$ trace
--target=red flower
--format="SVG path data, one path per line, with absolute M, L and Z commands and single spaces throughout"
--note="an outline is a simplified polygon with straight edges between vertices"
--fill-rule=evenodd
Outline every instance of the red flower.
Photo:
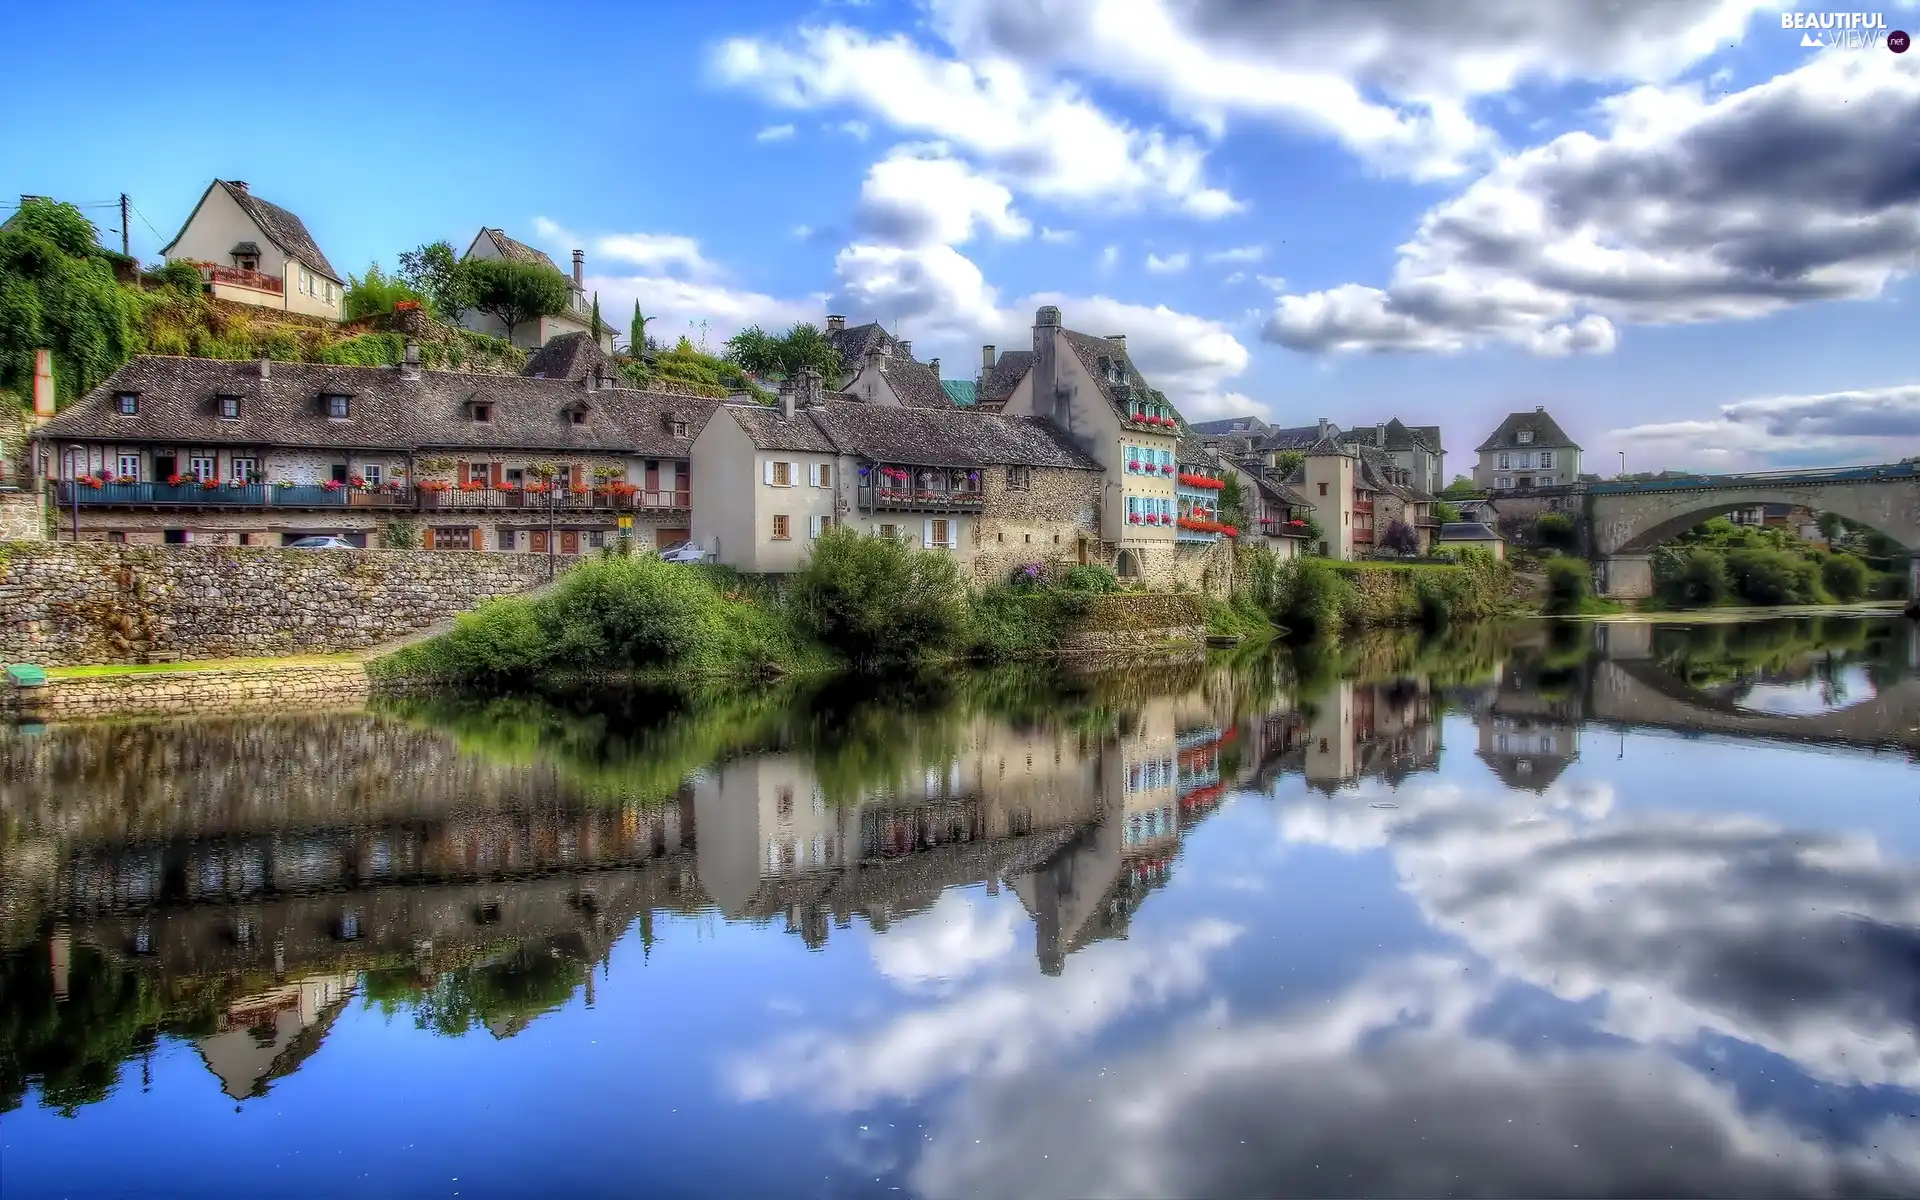
M 449 491 L 451 486 L 447 481 L 439 480 L 428 480 L 419 482 L 416 486 L 422 492 L 437 493 Z
M 340 490 L 344 486 L 340 481 L 329 478 L 321 485 L 323 489 L 332 492 Z

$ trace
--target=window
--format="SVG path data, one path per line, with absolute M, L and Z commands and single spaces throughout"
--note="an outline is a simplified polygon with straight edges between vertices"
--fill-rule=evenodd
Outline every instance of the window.
M 776 461 L 767 463 L 767 476 L 766 481 L 769 485 L 779 487 L 792 487 L 793 475 L 793 463 Z
M 491 423 L 491 404 L 474 404 L 473 409 L 473 420 L 478 423 Z
M 785 514 L 775 514 L 772 519 L 772 540 L 790 540 L 790 517 Z
M 360 475 L 370 487 L 378 487 L 382 484 L 383 468 L 377 464 L 364 464 Z
M 671 421 L 671 435 L 675 438 L 684 438 L 688 436 L 688 426 L 687 422 L 680 420 Z
M 118 469 L 115 476 L 120 480 L 127 482 L 138 482 L 141 473 L 140 469 L 141 459 L 139 453 L 123 454 L 118 456 Z
M 587 412 L 583 409 L 574 409 L 570 411 L 570 419 L 572 424 L 577 425 L 585 425 Z
M 438 550 L 470 550 L 478 548 L 474 545 L 473 529 L 465 527 L 435 527 L 429 531 L 430 537 L 426 548 Z
M 1502 470 L 1509 469 L 1511 465 L 1510 455 L 1506 453 L 1500 453 L 1497 457 L 1497 467 Z
M 327 414 L 330 419 L 347 419 L 350 414 L 350 396 L 338 394 L 330 394 L 323 397 Z
M 188 474 L 201 482 L 205 482 L 216 477 L 216 465 L 214 456 L 188 456 Z
M 1015 466 L 1007 468 L 1006 481 L 1006 487 L 1010 490 L 1028 490 L 1031 485 L 1031 467 Z
M 1140 503 L 1139 498 L 1130 496 L 1126 498 L 1126 511 L 1129 524 L 1135 523 L 1140 516 Z
M 1516 440 L 1517 443 L 1523 445 L 1531 444 L 1533 441 L 1533 432 L 1529 430 L 1522 430 L 1517 433 Z
M 1324 497 L 1328 495 L 1328 485 L 1325 481 L 1318 484 L 1318 492 L 1319 496 Z
M 809 518 L 809 537 L 816 539 L 822 536 L 823 531 L 831 524 L 831 517 L 823 515 L 814 515 Z
M 236 457 L 231 460 L 230 477 L 236 483 L 252 483 L 257 475 L 257 463 L 255 459 L 250 457 Z
M 830 489 L 832 485 L 832 464 L 812 464 L 809 469 L 811 487 Z
M 1551 468 L 1553 465 L 1553 453 L 1550 451 L 1541 451 L 1539 457 L 1539 466 L 1542 468 Z
M 605 531 L 593 530 L 586 533 L 586 543 L 589 548 L 597 549 L 605 547 Z
M 138 394 L 131 392 L 117 393 L 116 400 L 117 410 L 120 415 L 131 416 L 138 414 Z
M 1513 487 L 1511 477 L 1505 476 L 1500 476 L 1495 478 L 1495 489 L 1507 489 Z
M 953 521 L 942 519 L 935 519 L 928 522 L 928 546 L 933 547 L 952 548 L 954 544 L 953 534 L 954 530 Z
M 126 543 L 126 533 L 123 531 L 109 531 L 106 536 L 106 539 L 109 543 L 122 544 Z
M 897 526 L 892 524 L 881 524 L 877 526 L 875 531 L 877 536 L 888 539 L 897 539 L 899 535 Z
M 240 415 L 240 396 L 218 396 L 218 410 L 220 418 L 226 420 L 237 420 Z

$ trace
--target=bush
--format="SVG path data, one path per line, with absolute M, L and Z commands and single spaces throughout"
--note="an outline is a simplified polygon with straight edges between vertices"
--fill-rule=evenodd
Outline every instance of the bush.
M 1106 566 L 1097 564 L 1075 565 L 1066 571 L 1061 580 L 1061 586 L 1072 591 L 1100 594 L 1112 593 L 1118 590 L 1118 581 L 1114 572 Z
M 1664 589 L 1670 602 L 1685 606 L 1709 606 L 1719 603 L 1727 597 L 1732 588 L 1724 556 L 1715 550 L 1694 549 L 1680 555 L 1678 567 Z
M 1851 603 L 1866 597 L 1869 583 L 1869 572 L 1864 562 L 1851 554 L 1835 554 L 1825 559 L 1821 566 L 1821 582 L 1836 601 Z
M 1577 613 L 1583 610 L 1591 598 L 1591 569 L 1584 560 L 1567 557 L 1557 556 L 1546 560 L 1547 596 L 1545 612 L 1556 615 Z
M 497 683 L 524 679 L 540 672 L 552 661 L 550 638 L 536 615 L 534 606 L 518 598 L 501 598 L 458 618 L 448 633 L 421 648 L 431 671 L 467 681 Z
M 817 542 L 810 559 L 792 581 L 788 602 L 801 629 L 862 666 L 895 663 L 954 650 L 968 628 L 967 593 L 954 560 L 944 553 L 917 548 L 900 539 L 867 537 L 838 525 L 826 531 Z
M 1819 570 L 1811 561 L 1783 551 L 1755 547 L 1735 550 L 1726 557 L 1727 568 L 1734 590 L 1749 604 L 1766 606 L 1818 602 L 1825 598 L 1819 579 Z
M 1542 546 L 1568 553 L 1575 551 L 1577 540 L 1573 523 L 1565 514 L 1548 512 L 1538 517 L 1534 524 L 1534 540 Z
M 419 548 L 420 540 L 418 525 L 409 521 L 397 521 L 388 524 L 380 536 L 382 548 L 400 550 L 413 550 Z
M 1310 637 L 1336 633 L 1344 623 L 1344 614 L 1353 601 L 1353 589 L 1327 560 L 1311 557 L 1292 559 L 1283 567 L 1280 606 L 1274 615 L 1277 622 L 1295 636 Z

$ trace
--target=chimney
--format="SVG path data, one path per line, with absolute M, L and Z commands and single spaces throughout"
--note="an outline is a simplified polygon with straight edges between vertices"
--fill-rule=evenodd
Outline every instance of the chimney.
M 992 371 L 996 363 L 996 346 L 986 343 L 982 348 L 982 374 Z
M 1376 423 L 1375 438 L 1376 447 L 1384 448 L 1386 444 L 1386 431 L 1384 423 Z
M 1109 334 L 1105 339 L 1122 351 L 1126 350 L 1126 334 Z
M 1069 405 L 1059 394 L 1058 380 L 1057 339 L 1061 324 L 1060 309 L 1048 304 L 1037 309 L 1032 332 L 1034 359 L 1031 369 L 1033 413 L 1052 419 L 1063 428 L 1071 428 Z
M 937 357 L 929 359 L 928 366 L 937 379 L 940 374 L 940 368 L 941 360 Z
M 1541 406 L 1536 406 L 1536 413 L 1544 413 L 1545 409 L 1543 405 Z
M 831 314 L 826 317 L 827 332 L 831 333 L 844 331 L 846 318 L 842 315 Z
M 271 378 L 271 359 L 264 356 L 259 359 L 258 370 L 259 377 L 264 381 Z
M 572 254 L 572 274 L 573 282 L 576 287 L 583 287 L 584 263 L 584 251 L 580 249 L 573 249 Z
M 1324 417 L 1319 417 L 1317 424 L 1317 439 L 1325 439 L 1329 433 L 1330 423 L 1328 419 Z
M 420 378 L 420 355 L 418 343 L 409 339 L 404 346 L 403 358 L 400 368 L 400 374 L 403 379 L 416 380 Z
M 243 180 L 229 180 L 228 182 L 231 187 L 243 193 L 249 193 L 249 184 Z
M 800 407 L 817 407 L 823 403 L 821 377 L 815 368 L 807 367 L 799 371 L 796 392 L 796 399 Z
M 43 421 L 55 415 L 57 402 L 51 352 L 48 348 L 35 349 L 32 388 L 33 413 L 37 421 Z
M 912 360 L 912 344 L 910 340 L 899 340 L 897 343 L 901 357 L 908 360 Z
M 780 387 L 779 396 L 779 405 L 783 418 L 790 421 L 794 418 L 795 408 L 795 397 L 794 386 L 791 381 L 784 381 Z

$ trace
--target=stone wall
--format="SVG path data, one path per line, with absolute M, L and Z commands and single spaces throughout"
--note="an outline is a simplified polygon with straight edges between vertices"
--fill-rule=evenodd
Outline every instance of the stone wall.
M 1079 563 L 1081 542 L 1093 543 L 1098 537 L 1098 502 L 1102 479 L 1098 472 L 1047 468 L 1032 468 L 1027 489 L 1007 489 L 1005 467 L 983 470 L 983 502 L 980 516 L 974 524 L 975 540 L 972 568 L 977 585 L 1006 581 L 1017 568 L 1033 563 L 1069 566 Z
M 0 492 L 0 542 L 45 540 L 47 532 L 44 493 L 30 489 L 20 491 Z
M 1068 659 L 1106 660 L 1152 658 L 1189 658 L 1204 655 L 1205 614 L 1198 598 L 1191 594 L 1125 593 L 1093 597 L 1083 615 L 1062 636 L 1057 650 Z
M 369 694 L 369 677 L 358 661 L 304 666 L 171 670 L 111 675 L 51 678 L 41 687 L 7 687 L 4 703 L 18 719 L 41 721 L 85 720 L 89 718 L 237 713 L 364 704 Z
M 345 652 L 365 649 L 430 628 L 493 597 L 525 591 L 546 582 L 545 557 L 458 552 L 390 551 L 321 551 L 185 546 L 154 547 L 98 543 L 44 542 L 0 546 L 0 661 L 49 665 L 104 664 Z

